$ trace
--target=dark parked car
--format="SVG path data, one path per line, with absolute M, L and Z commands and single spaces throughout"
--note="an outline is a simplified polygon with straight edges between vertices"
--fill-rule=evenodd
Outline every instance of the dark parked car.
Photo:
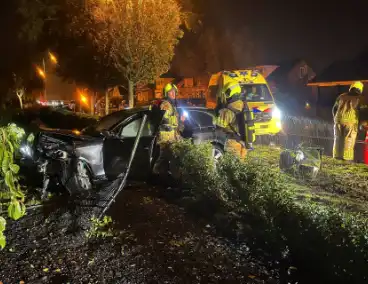
M 145 180 L 150 176 L 152 167 L 157 156 L 159 148 L 156 142 L 158 127 L 162 120 L 162 113 L 153 112 L 145 107 L 115 112 L 103 118 L 96 123 L 84 129 L 80 132 L 76 131 L 62 130 L 42 131 L 36 137 L 32 151 L 28 149 L 22 150 L 25 155 L 31 153 L 41 173 L 46 177 L 46 183 L 53 179 L 67 188 L 71 194 L 91 190 L 97 183 L 109 180 L 114 180 L 123 172 L 127 165 L 143 116 L 148 115 L 130 172 L 129 177 L 135 180 Z M 194 144 L 209 142 L 213 144 L 213 154 L 216 159 L 222 155 L 226 138 L 225 134 L 213 126 L 213 111 L 205 108 L 189 107 L 178 109 L 181 115 L 186 117 L 182 136 L 186 138 L 192 138 Z

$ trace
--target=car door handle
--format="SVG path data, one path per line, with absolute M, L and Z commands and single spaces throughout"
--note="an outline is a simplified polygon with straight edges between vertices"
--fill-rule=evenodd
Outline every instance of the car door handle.
M 147 147 L 144 148 L 144 150 L 149 150 L 151 148 L 147 146 Z

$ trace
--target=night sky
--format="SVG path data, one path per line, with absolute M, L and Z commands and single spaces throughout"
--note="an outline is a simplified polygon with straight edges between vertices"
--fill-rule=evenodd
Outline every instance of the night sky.
M 219 33 L 229 30 L 245 27 L 249 28 L 251 35 L 244 36 L 244 42 L 250 38 L 255 44 L 259 50 L 259 55 L 252 64 L 274 64 L 283 60 L 299 58 L 306 59 L 315 70 L 319 71 L 335 60 L 353 57 L 368 45 L 367 27 L 368 5 L 367 1 L 361 0 L 339 1 L 323 0 L 314 2 L 320 4 L 315 4 L 311 1 L 268 0 L 192 0 L 195 4 L 195 9 L 202 14 L 204 25 L 208 27 L 215 27 Z M 0 13 L 1 33 L 5 37 L 14 32 L 14 26 L 10 23 L 14 18 L 4 6 Z M 6 52 L 14 49 L 14 42 L 3 40 L 0 56 L 2 60 L 9 56 Z M 186 36 L 182 41 L 181 45 L 186 45 L 196 53 L 195 43 L 190 42 Z M 186 55 L 178 54 L 178 56 L 185 59 Z M 342 6 L 339 2 L 347 4 Z
M 213 23 L 220 21 L 223 27 L 230 25 L 246 25 L 250 27 L 254 39 L 262 49 L 262 55 L 261 64 L 276 63 L 282 60 L 298 58 L 305 58 L 317 71 L 336 60 L 353 57 L 368 45 L 367 26 L 368 6 L 367 1 L 360 0 L 342 1 L 323 0 L 319 1 L 296 1 L 284 0 L 280 1 L 270 0 L 228 0 L 224 1 L 216 0 L 206 1 L 212 4 L 206 13 L 211 15 Z

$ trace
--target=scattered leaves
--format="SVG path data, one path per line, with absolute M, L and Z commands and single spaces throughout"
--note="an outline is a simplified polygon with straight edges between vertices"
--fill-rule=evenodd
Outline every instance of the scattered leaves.
M 114 235 L 114 231 L 112 225 L 113 225 L 112 218 L 109 216 L 104 216 L 102 220 L 98 220 L 100 219 L 94 217 L 91 219 L 92 225 L 91 229 L 86 233 L 86 237 L 91 238 L 95 237 L 97 238 L 102 237 L 102 238 L 106 237 L 110 237 Z

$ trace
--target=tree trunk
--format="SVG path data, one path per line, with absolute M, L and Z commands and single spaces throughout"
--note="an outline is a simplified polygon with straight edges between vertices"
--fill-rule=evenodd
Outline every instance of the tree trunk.
M 129 102 L 129 108 L 133 108 L 134 106 L 134 84 L 130 79 L 128 82 L 128 86 Z
M 22 108 L 23 110 L 23 106 L 22 95 L 17 95 L 17 96 L 19 100 L 21 110 Z
M 110 105 L 109 96 L 109 91 L 108 88 L 105 92 L 105 115 L 108 115 L 109 113 L 109 103 Z
M 95 101 L 97 96 L 95 91 L 94 91 L 91 96 L 90 103 L 90 107 L 91 115 L 94 115 L 95 113 Z

